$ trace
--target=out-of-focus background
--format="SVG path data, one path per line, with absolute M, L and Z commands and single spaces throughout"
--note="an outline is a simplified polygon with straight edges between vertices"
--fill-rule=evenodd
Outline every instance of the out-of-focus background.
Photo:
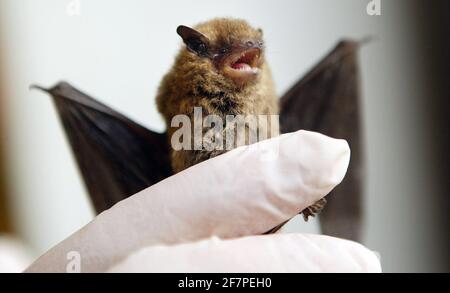
M 0 270 L 20 271 L 31 261 L 90 221 L 94 214 L 77 167 L 50 98 L 37 91 L 29 91 L 28 86 L 34 83 L 50 86 L 63 79 L 152 129 L 164 130 L 163 122 L 156 110 L 154 98 L 161 77 L 168 70 L 181 43 L 174 30 L 180 24 L 190 25 L 218 16 L 230 16 L 244 18 L 254 25 L 263 28 L 268 49 L 267 53 L 279 94 L 283 93 L 343 37 L 360 39 L 369 35 L 376 39 L 360 51 L 363 117 L 367 167 L 364 244 L 380 253 L 384 272 L 436 272 L 449 270 L 448 243 L 448 150 L 447 137 L 448 59 L 449 7 L 438 1 L 397 1 L 381 0 L 381 15 L 369 16 L 365 9 L 370 0 L 289 0 L 267 1 L 258 0 L 196 1 L 168 0 L 159 2 L 140 0 L 0 0 Z M 318 222 L 305 224 L 296 219 L 287 230 L 318 233 Z

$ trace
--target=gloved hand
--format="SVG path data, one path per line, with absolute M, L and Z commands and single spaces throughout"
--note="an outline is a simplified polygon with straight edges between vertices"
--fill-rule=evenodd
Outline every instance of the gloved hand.
M 225 154 L 201 163 L 156 184 L 122 201 L 96 217 L 93 221 L 53 248 L 28 268 L 26 272 L 65 272 L 72 264 L 71 255 L 79 255 L 80 272 L 317 272 L 381 272 L 380 264 L 375 254 L 358 243 L 322 235 L 284 234 L 260 235 L 292 217 L 329 193 L 343 178 L 349 163 L 350 151 L 347 143 L 343 140 L 333 139 L 317 133 L 298 131 L 252 145 L 238 148 Z

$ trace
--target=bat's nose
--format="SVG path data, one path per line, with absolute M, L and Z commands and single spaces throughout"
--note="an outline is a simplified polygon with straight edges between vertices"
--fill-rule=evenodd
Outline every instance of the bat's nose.
M 251 49 L 256 48 L 261 49 L 262 45 L 262 43 L 260 41 L 256 40 L 249 39 L 244 42 L 244 47 L 247 49 Z

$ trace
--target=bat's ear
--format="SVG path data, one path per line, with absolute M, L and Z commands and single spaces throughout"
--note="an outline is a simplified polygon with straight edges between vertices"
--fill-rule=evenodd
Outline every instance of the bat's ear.
M 201 56 L 208 56 L 209 46 L 209 40 L 206 36 L 192 28 L 182 25 L 177 27 L 177 32 L 183 40 L 187 47 L 187 49 Z

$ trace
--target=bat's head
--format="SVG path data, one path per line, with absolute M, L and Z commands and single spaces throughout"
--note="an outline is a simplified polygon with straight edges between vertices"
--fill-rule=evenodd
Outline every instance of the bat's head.
M 251 27 L 247 22 L 243 20 L 224 18 L 220 18 L 202 23 L 193 28 L 181 25 L 177 28 L 177 32 L 181 37 L 185 45 L 186 54 L 190 54 L 201 66 L 240 86 L 253 82 L 259 75 L 264 62 L 263 57 L 263 48 L 262 30 Z

